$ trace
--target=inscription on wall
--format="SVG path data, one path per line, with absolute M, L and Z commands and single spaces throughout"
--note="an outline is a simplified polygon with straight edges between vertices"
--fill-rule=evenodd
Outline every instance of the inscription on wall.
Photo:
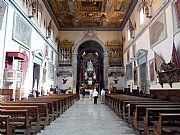
M 31 32 L 32 32 L 30 27 L 21 19 L 19 15 L 15 14 L 14 17 L 14 22 L 13 35 L 13 39 L 19 43 L 26 46 L 26 47 L 30 47 L 31 45 Z

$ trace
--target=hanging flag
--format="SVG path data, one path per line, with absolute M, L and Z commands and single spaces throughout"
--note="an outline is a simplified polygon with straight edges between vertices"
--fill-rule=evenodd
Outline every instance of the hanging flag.
M 180 68 L 180 60 L 178 56 L 178 53 L 177 53 L 174 41 L 173 42 L 173 47 L 171 59 L 171 62 L 174 62 L 175 66 L 175 68 Z
M 155 69 L 157 73 L 161 71 L 161 67 L 163 63 L 164 64 L 165 63 L 163 59 L 162 60 L 162 56 L 161 58 L 155 51 Z

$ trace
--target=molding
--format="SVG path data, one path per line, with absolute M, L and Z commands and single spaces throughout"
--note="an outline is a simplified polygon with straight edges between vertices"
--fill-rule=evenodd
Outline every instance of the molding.
M 49 13 L 55 24 L 58 29 L 59 30 L 60 30 L 60 26 L 51 8 L 47 0 L 42 0 L 42 1 L 44 4 L 46 8 Z
M 167 10 L 167 8 L 171 3 L 172 5 L 172 1 L 170 0 L 169 1 L 165 1 L 163 5 L 161 6 L 159 10 L 157 10 L 157 11 L 147 23 L 147 24 L 144 25 L 141 29 L 141 30 L 135 37 L 131 42 L 130 40 L 126 49 L 125 47 L 125 50 L 123 52 L 124 55 L 130 47 L 136 43 L 136 42 L 141 36 L 149 27 L 152 23 L 156 20 L 160 13 L 163 13 L 166 8 Z
M 130 7 L 129 6 L 128 11 L 122 23 L 121 24 L 120 30 L 123 31 L 123 29 L 124 29 L 126 24 L 132 13 L 133 12 L 136 5 L 138 1 L 139 0 L 133 0 Z
M 86 31 L 90 29 L 92 29 L 98 31 L 121 31 L 121 32 L 123 31 L 119 28 L 109 28 L 111 27 L 107 28 L 108 27 L 104 28 L 91 27 L 79 28 L 70 27 L 68 28 L 60 28 L 59 31 Z
M 17 4 L 14 0 L 10 0 L 9 1 L 8 3 L 7 1 L 9 0 L 6 0 L 5 1 L 9 4 L 10 3 L 15 9 L 16 10 L 17 10 L 19 14 L 23 17 L 23 20 L 27 21 L 30 25 L 33 29 L 34 27 L 34 29 L 44 40 L 58 55 L 58 52 L 46 38 L 44 34 L 38 29 L 40 28 L 37 28 L 37 27 L 30 19 L 24 12 L 23 10 L 22 12 L 22 10 Z

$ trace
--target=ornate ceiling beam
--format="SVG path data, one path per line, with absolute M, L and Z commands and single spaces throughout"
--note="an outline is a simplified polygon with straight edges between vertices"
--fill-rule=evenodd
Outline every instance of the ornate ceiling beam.
M 124 19 L 121 25 L 120 29 L 123 30 L 124 26 L 125 28 L 126 22 L 127 22 L 135 7 L 138 1 L 139 0 L 131 0 L 132 2 L 131 6 L 129 7 L 127 11 L 128 11 L 127 14 L 126 14 Z
M 53 20 L 53 21 L 58 29 L 60 30 L 60 26 L 55 15 L 54 14 L 48 2 L 48 0 L 42 0 L 42 1 L 44 4 L 46 8 L 49 12 L 50 15 Z

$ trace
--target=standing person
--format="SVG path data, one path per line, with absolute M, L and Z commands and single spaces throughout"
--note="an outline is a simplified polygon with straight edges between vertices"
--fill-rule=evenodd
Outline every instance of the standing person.
M 101 102 L 104 103 L 105 99 L 105 91 L 102 87 L 101 94 Z
M 85 90 L 86 89 L 82 88 L 82 99 L 84 102 L 85 94 Z
M 89 97 L 92 102 L 93 89 L 90 89 L 89 92 L 90 93 Z
M 94 100 L 94 104 L 97 104 L 98 94 L 97 90 L 95 89 L 94 88 L 93 94 Z

